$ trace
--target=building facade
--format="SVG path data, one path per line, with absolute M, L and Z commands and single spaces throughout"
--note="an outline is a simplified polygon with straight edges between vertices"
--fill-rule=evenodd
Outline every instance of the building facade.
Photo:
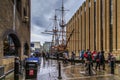
M 10 69 L 11 71 L 14 67 L 14 59 L 16 56 L 20 58 L 21 62 L 23 60 L 25 56 L 29 56 L 30 50 L 30 7 L 31 5 L 30 0 L 0 0 L 0 66 L 4 66 L 5 73 L 9 72 Z
M 51 46 L 52 42 L 45 42 L 43 45 L 43 51 L 46 52 L 50 53 L 51 51 Z
M 41 42 L 31 42 L 31 52 L 33 53 L 37 52 L 42 53 L 42 47 L 40 43 Z
M 120 16 L 120 11 L 119 7 L 120 1 L 118 0 L 86 0 L 80 7 L 68 22 L 67 25 L 66 30 L 70 32 L 71 31 L 74 29 L 75 30 L 67 46 L 69 51 L 75 51 L 78 56 L 79 50 L 85 50 L 90 49 L 91 51 L 98 50 L 96 51 L 101 51 L 101 50 L 105 51 L 106 55 L 107 55 L 108 52 L 110 52 L 114 53 L 115 56 L 120 56 L 120 30 L 120 22 L 119 24 Z M 67 35 L 69 35 L 68 32 Z

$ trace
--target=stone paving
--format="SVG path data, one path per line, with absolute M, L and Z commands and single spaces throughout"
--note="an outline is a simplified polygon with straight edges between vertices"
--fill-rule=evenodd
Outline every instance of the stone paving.
M 68 64 L 63 64 L 62 60 L 61 62 L 60 60 L 61 64 L 61 71 L 62 79 L 60 79 L 61 80 L 120 80 L 120 67 L 118 63 L 115 68 L 115 73 L 114 75 L 110 74 L 110 67 L 109 67 L 107 63 L 106 65 L 106 70 L 102 71 L 104 70 L 99 70 L 101 71 L 97 70 L 97 71 L 93 69 L 93 70 L 95 73 L 94 75 L 90 76 L 89 76 L 85 73 L 85 69 L 84 64 L 78 63 L 74 64 L 76 65 L 71 65 L 70 61 Z M 41 59 L 41 63 L 40 67 L 38 71 L 37 79 L 36 79 L 33 80 L 54 80 L 60 80 L 58 79 L 58 61 L 56 60 L 45 60 Z M 25 74 L 21 75 L 20 74 L 20 79 L 18 80 L 25 80 Z M 8 76 L 7 76 L 5 80 L 14 80 L 12 79 L 13 75 L 12 77 Z M 34 79 L 28 79 L 30 80 Z M 12 75 L 14 74 L 9 74 Z
M 106 69 L 105 71 L 101 70 L 99 71 L 98 69 L 97 71 L 93 69 L 95 73 L 94 75 L 90 76 L 86 75 L 85 73 L 85 69 L 84 65 L 80 63 L 76 63 L 75 65 L 71 65 L 70 63 L 66 64 L 63 64 L 61 61 L 62 65 L 61 63 L 62 69 L 61 68 L 62 74 L 62 79 L 60 80 L 120 80 L 120 74 L 119 74 L 120 72 L 118 64 L 117 65 L 115 69 L 115 73 L 114 75 L 110 74 L 110 67 L 109 67 L 107 63 L 106 65 Z M 42 62 L 41 65 L 40 69 L 38 73 L 38 77 L 37 80 L 59 80 L 58 77 L 58 68 L 57 63 L 58 65 L 57 61 L 53 60 L 43 61 L 42 59 L 43 64 Z
M 41 61 L 40 69 L 38 73 L 38 77 L 37 80 L 57 80 L 58 69 L 57 68 L 57 61 L 53 60 L 43 61 L 43 58 Z

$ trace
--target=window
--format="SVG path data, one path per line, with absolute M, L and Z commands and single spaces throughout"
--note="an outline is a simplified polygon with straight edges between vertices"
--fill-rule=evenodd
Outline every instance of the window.
M 86 12 L 86 8 L 85 6 L 85 11 L 83 12 Z
M 103 11 L 104 13 L 103 9 L 104 11 L 103 5 L 104 7 L 103 2 L 103 0 L 101 0 L 101 11 L 100 9 L 101 15 L 101 50 L 103 50 L 103 26 L 104 16 L 103 13 L 104 15 Z
M 110 42 L 109 40 L 110 48 L 110 52 L 112 52 L 113 46 L 112 48 L 113 44 L 112 46 L 113 41 L 112 36 L 113 38 L 113 31 L 112 33 L 113 25 L 113 12 L 112 14 L 113 10 L 113 5 L 112 1 L 114 0 L 110 0 L 110 8 L 109 6 L 110 12 L 110 25 L 109 29 L 110 33 L 109 31 L 110 35 L 109 33 L 110 40 L 109 38 Z
M 81 16 L 80 14 L 81 22 L 81 51 L 82 49 L 82 44 L 83 46 L 82 39 L 82 7 L 81 9 Z
M 110 0 L 110 24 L 113 24 L 113 12 L 112 14 L 113 10 L 113 7 L 112 0 Z
M 27 43 L 25 43 L 24 46 L 24 55 L 28 55 L 28 53 L 29 47 Z
M 90 12 L 91 2 L 89 2 L 89 6 L 90 4 L 89 9 L 89 14 L 88 12 L 89 16 L 89 50 L 90 48 Z
M 91 7 L 91 2 L 89 2 L 89 7 Z
M 14 0 L 11 1 L 14 3 Z
M 16 0 L 16 7 L 19 13 L 21 14 L 21 0 Z
M 22 10 L 24 10 L 23 13 L 24 16 L 28 16 L 27 15 L 25 8 Z
M 94 2 L 94 48 L 96 51 L 96 2 Z
M 86 8 L 85 6 L 84 18 L 84 49 L 86 49 Z
M 4 40 L 3 42 L 4 46 L 4 56 L 11 56 L 15 55 L 15 45 L 12 38 L 9 36 L 7 36 Z

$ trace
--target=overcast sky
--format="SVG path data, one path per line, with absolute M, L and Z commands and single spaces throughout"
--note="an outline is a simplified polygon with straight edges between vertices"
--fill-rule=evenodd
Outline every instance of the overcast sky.
M 53 21 L 51 20 L 50 19 L 54 17 L 55 11 L 55 9 L 60 9 L 62 4 L 62 0 L 31 0 L 31 41 L 34 42 L 36 41 L 41 43 L 42 44 L 46 41 L 51 41 L 52 37 L 52 36 L 47 34 L 43 34 L 40 32 L 44 32 L 46 29 L 49 30 L 52 28 Z M 65 13 L 65 18 L 66 22 L 69 21 L 69 20 L 76 11 L 82 4 L 85 0 L 64 0 L 64 5 L 65 9 L 70 10 L 66 12 Z M 59 14 L 59 12 L 56 13 Z

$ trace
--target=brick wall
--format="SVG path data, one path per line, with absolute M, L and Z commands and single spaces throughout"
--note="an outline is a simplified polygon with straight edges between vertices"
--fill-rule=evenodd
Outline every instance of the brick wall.
M 19 49 L 19 53 L 21 56 L 22 57 L 24 56 L 23 52 L 24 44 L 27 42 L 30 47 L 30 9 L 25 11 L 28 11 L 27 14 L 29 18 L 28 17 L 28 21 L 27 23 L 23 23 L 24 17 L 23 8 L 25 8 L 25 5 L 24 5 L 27 0 L 22 0 L 23 4 L 22 2 L 21 12 L 21 16 L 20 14 L 16 9 L 15 24 L 15 30 L 13 30 L 13 21 L 14 23 L 13 16 L 13 5 L 14 5 L 12 1 L 13 0 L 0 0 L 0 66 L 2 62 L 2 61 L 1 59 L 4 58 L 3 53 L 3 41 L 6 36 L 7 33 L 7 35 L 13 33 L 16 35 L 20 42 L 21 47 Z M 31 52 L 29 51 L 28 51 L 29 53 Z M 7 60 L 9 60 L 8 58 Z

